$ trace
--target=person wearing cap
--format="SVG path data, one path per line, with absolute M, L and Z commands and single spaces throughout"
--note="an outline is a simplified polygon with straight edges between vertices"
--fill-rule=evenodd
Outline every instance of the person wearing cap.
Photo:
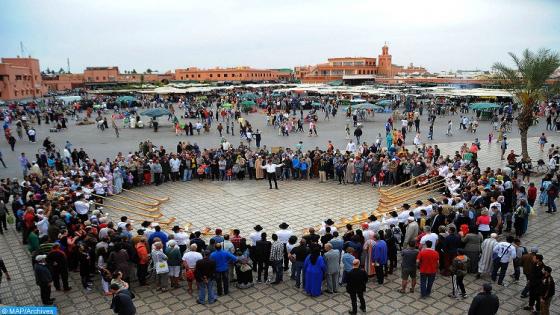
M 419 228 L 418 224 L 415 219 L 414 216 L 410 216 L 407 218 L 407 222 L 405 236 L 403 242 L 403 244 L 407 244 L 412 240 L 416 240 L 417 237 L 419 232 Z
M 468 311 L 468 315 L 493 315 L 497 313 L 500 306 L 499 299 L 496 295 L 492 293 L 492 287 L 490 283 L 483 284 L 481 292 L 477 294 L 471 303 Z
M 48 268 L 46 262 L 47 255 L 39 255 L 35 257 L 36 263 L 34 267 L 34 271 L 36 282 L 40 289 L 41 300 L 44 305 L 52 305 L 55 299 L 51 298 L 51 292 L 52 278 L 51 273 Z
M 365 300 L 363 294 L 365 291 L 368 278 L 367 274 L 364 270 L 360 269 L 360 260 L 354 259 L 352 263 L 353 269 L 346 274 L 346 292 L 350 294 L 352 308 L 349 313 L 352 314 L 357 314 L 357 300 L 360 299 L 360 309 L 362 312 L 366 312 L 366 305 Z
M 498 285 L 503 285 L 503 281 L 509 264 L 516 256 L 516 252 L 513 243 L 514 239 L 513 236 L 508 236 L 505 242 L 500 242 L 494 247 L 493 254 L 493 267 L 491 279 L 494 281 L 498 280 Z M 499 279 L 498 276 L 498 270 L 500 270 Z
M 131 292 L 126 288 L 121 288 L 118 283 L 113 283 L 110 287 L 110 291 L 113 295 L 110 308 L 117 314 L 122 315 L 132 315 L 136 314 L 136 309 L 133 302 L 133 296 Z

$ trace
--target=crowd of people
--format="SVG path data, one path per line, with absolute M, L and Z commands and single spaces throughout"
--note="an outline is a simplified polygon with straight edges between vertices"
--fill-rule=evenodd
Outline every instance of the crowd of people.
M 359 299 L 361 311 L 366 311 L 365 291 L 369 277 L 375 277 L 376 285 L 381 285 L 399 269 L 402 282 L 399 292 L 403 294 L 415 293 L 419 276 L 421 298 L 429 298 L 435 278 L 449 279 L 452 288 L 449 298 L 466 299 L 467 293 L 463 279 L 471 276 L 504 285 L 508 268 L 513 265 L 512 282 L 520 281 L 522 270 L 527 282 L 520 296 L 529 298 L 526 310 L 548 314 L 555 287 L 551 268 L 536 246 L 527 247 L 522 240 L 537 202 L 548 206 L 551 213 L 556 211 L 555 201 L 559 190 L 557 175 L 552 171 L 540 183 L 540 197 L 536 185 L 529 183 L 522 164 L 513 153 L 511 166 L 500 169 L 482 168 L 477 160 L 480 143 L 466 144 L 450 156 L 442 154 L 436 145 L 418 144 L 415 149 L 405 148 L 403 136 L 409 128 L 407 121 L 405 133 L 394 129 L 390 120 L 384 144 L 380 134 L 373 144 L 348 142 L 346 148 L 336 148 L 329 140 L 324 148 L 307 149 L 301 141 L 292 148 L 273 152 L 259 143 L 253 148 L 243 142 L 236 148 L 224 138 L 217 147 L 204 149 L 187 141 L 179 141 L 174 151 L 154 144 L 149 140 L 142 141 L 136 152 L 118 153 L 115 158 L 103 161 L 91 160 L 83 148 L 78 151 L 68 141 L 61 155 L 47 138 L 42 151 L 30 161 L 23 153 L 20 158 L 23 179 L 5 179 L 0 182 L 0 232 L 12 227 L 21 233 L 22 242 L 28 246 L 43 304 L 52 306 L 51 289 L 70 291 L 69 272 L 79 272 L 82 289 L 90 291 L 99 288 L 108 296 L 113 296 L 111 308 L 118 314 L 135 314 L 133 287 L 154 284 L 161 293 L 181 286 L 184 280 L 189 294 L 198 289 L 197 303 L 212 304 L 229 292 L 230 282 L 235 280 L 238 290 L 250 289 L 256 283 L 267 282 L 274 285 L 284 282 L 284 274 L 289 271 L 289 279 L 309 296 L 338 293 L 342 285 L 351 296 L 352 314 L 357 313 Z M 231 236 L 218 228 L 210 238 L 197 230 L 187 231 L 177 225 L 169 231 L 155 222 L 144 221 L 140 226 L 134 226 L 126 215 L 114 222 L 89 201 L 103 202 L 97 197 L 118 194 L 125 188 L 193 180 L 261 180 L 267 177 L 270 189 L 279 187 L 275 179 L 333 181 L 342 184 L 398 185 L 414 177 L 414 183 L 442 180 L 446 185 L 431 198 L 402 204 L 400 209 L 389 209 L 382 215 L 370 215 L 364 222 L 340 226 L 328 218 L 319 230 L 310 227 L 307 234 L 299 236 L 284 222 L 275 229 L 257 224 L 252 232 L 233 229 Z M 471 304 L 470 314 L 495 314 L 499 307 L 499 300 L 490 283 L 486 283 Z M 239 122 L 241 131 L 251 133 L 247 120 Z

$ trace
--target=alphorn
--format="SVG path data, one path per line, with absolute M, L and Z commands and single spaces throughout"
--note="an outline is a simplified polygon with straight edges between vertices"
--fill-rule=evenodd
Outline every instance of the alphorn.
M 129 201 L 139 203 L 148 206 L 152 207 L 156 207 L 160 204 L 158 203 L 152 203 L 143 201 L 130 198 L 126 197 L 127 196 L 117 195 L 113 195 L 110 197 L 116 197 L 124 199 Z
M 135 214 L 146 217 L 153 218 L 160 218 L 163 216 L 160 212 L 156 215 L 148 214 L 135 211 L 122 208 L 109 205 L 102 204 L 98 203 L 93 203 L 100 206 L 105 207 L 111 208 L 120 211 L 122 211 Z
M 410 195 L 404 196 L 394 200 L 379 202 L 378 207 L 378 208 L 389 207 L 409 201 L 418 200 L 420 196 L 424 196 L 432 194 L 435 194 L 434 191 L 425 191 L 414 194 L 415 195 Z M 433 190 L 439 189 L 436 185 Z
M 158 221 L 162 218 L 157 218 L 152 222 L 157 223 L 160 225 L 168 226 L 172 224 L 176 221 L 176 219 L 175 217 L 171 217 L 166 221 Z M 127 216 L 129 220 L 130 219 L 136 221 L 141 221 L 139 222 L 146 220 L 145 218 L 140 218 L 131 216 Z
M 390 193 L 381 193 L 379 194 L 383 197 L 389 198 L 402 195 L 413 191 L 425 190 L 426 187 L 431 185 L 443 183 L 446 179 L 441 179 L 436 181 L 430 182 L 423 186 L 415 187 L 403 188 L 402 191 L 396 192 L 392 194 Z
M 164 202 L 169 200 L 169 197 L 160 198 L 152 197 L 146 194 L 141 193 L 126 189 L 123 188 L 123 190 L 137 195 L 146 198 L 155 200 L 159 202 L 159 203 Z
M 109 198 L 102 196 L 94 194 L 90 194 L 92 195 L 99 198 L 105 199 L 110 201 L 115 202 L 122 204 L 139 209 L 144 211 L 151 212 L 155 212 L 159 211 L 159 208 L 146 208 L 136 205 L 126 202 L 114 199 Z
M 379 187 L 380 194 L 381 192 L 385 192 L 385 193 L 393 190 L 397 188 L 401 187 L 423 175 L 418 175 L 420 176 L 411 177 L 410 179 L 403 182 L 397 185 L 395 185 L 389 188 L 385 189 L 381 189 L 381 187 Z
M 399 200 L 405 197 L 412 195 L 412 196 L 416 194 L 421 193 L 428 191 L 432 192 L 435 190 L 440 188 L 444 186 L 444 183 L 440 182 L 434 182 L 436 183 L 429 184 L 421 187 L 408 190 L 404 191 L 401 193 L 397 195 L 391 196 L 380 196 L 381 202 L 382 203 L 386 203 L 391 202 L 395 200 Z

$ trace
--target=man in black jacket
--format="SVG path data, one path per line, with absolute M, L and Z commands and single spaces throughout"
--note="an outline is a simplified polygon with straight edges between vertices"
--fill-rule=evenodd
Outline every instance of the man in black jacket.
M 346 291 L 350 294 L 352 306 L 352 311 L 351 309 L 350 314 L 357 314 L 357 297 L 360 301 L 360 310 L 366 313 L 366 306 L 363 294 L 366 288 L 366 284 L 368 280 L 367 274 L 364 270 L 360 269 L 360 262 L 357 258 L 353 262 L 353 269 L 347 275 L 347 282 Z
M 499 308 L 499 301 L 498 297 L 494 294 L 492 294 L 492 286 L 488 283 L 484 283 L 481 291 L 478 295 L 474 297 L 469 309 L 468 315 L 492 315 L 496 314 Z
M 35 264 L 34 268 L 36 283 L 40 288 L 40 292 L 42 303 L 45 305 L 52 305 L 55 300 L 50 298 L 51 292 L 51 288 L 52 280 L 51 273 L 46 265 L 46 261 L 47 255 L 38 255 L 35 259 L 37 263 Z
M 136 309 L 132 300 L 133 297 L 131 293 L 128 289 L 120 289 L 118 284 L 115 283 L 110 286 L 110 289 L 113 294 L 113 298 L 111 304 L 111 308 L 116 314 L 123 315 L 132 315 L 136 314 Z

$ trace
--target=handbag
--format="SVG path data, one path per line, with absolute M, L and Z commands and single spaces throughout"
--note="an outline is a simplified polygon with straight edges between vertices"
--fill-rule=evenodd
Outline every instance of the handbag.
M 9 214 L 8 213 L 6 220 L 9 225 L 10 223 L 10 225 L 15 223 L 15 217 L 13 215 Z
M 156 273 L 159 274 L 168 273 L 169 271 L 169 269 L 167 261 L 163 260 L 162 261 L 156 262 L 155 265 L 156 269 Z

